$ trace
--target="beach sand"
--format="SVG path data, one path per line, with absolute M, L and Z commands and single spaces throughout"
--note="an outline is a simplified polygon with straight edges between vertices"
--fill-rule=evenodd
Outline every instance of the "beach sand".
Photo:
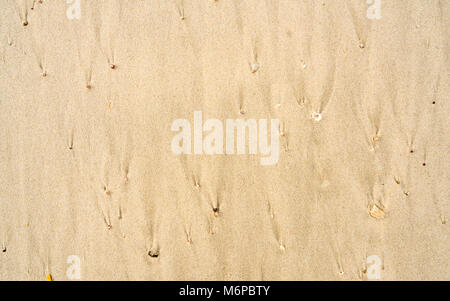
M 117 0 L 73 1 L 3 0 L 0 7 L 0 280 L 69 280 L 450 280 L 449 179 L 449 30 L 450 2 L 437 0 L 383 1 L 374 8 L 364 0 L 334 1 L 214 0 L 127 1 Z M 279 161 L 273 165 L 260 165 L 260 154 L 226 155 L 173 154 L 171 123 L 178 118 L 193 121 L 194 111 L 201 111 L 204 119 L 276 119 L 280 120 Z

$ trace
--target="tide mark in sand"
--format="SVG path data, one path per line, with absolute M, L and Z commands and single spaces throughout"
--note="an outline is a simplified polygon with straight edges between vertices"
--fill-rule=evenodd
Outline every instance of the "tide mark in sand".
M 194 189 L 199 190 L 201 186 L 200 185 L 199 181 L 194 177 Z
M 105 195 L 110 196 L 111 194 L 110 190 L 108 190 L 106 186 L 103 186 L 103 188 Z
M 244 105 L 244 101 L 243 90 L 242 86 L 239 86 L 238 96 L 239 106 L 239 113 L 240 115 L 244 115 L 245 114 Z
M 301 107 L 299 108 L 303 108 L 305 105 L 305 101 L 306 99 L 304 95 L 302 96 L 297 96 L 295 97 L 296 99 L 297 104 Z
M 289 152 L 287 132 L 286 128 L 286 124 L 283 122 L 279 127 L 279 131 L 281 138 L 283 141 L 283 147 L 285 152 Z
M 103 219 L 105 224 L 107 228 L 107 230 L 111 230 L 112 229 L 112 225 L 110 221 L 109 216 L 107 218 L 104 214 Z
M 183 1 L 183 0 L 181 0 L 178 5 L 177 3 L 176 5 L 180 20 L 185 20 L 184 6 Z
M 281 237 L 281 233 L 280 233 L 278 225 L 275 219 L 275 214 L 270 202 L 268 200 L 267 205 L 268 203 L 268 209 L 270 217 L 272 228 L 275 238 L 276 239 L 278 243 L 279 249 L 281 252 L 285 252 L 286 248 L 286 246 L 283 242 L 283 240 Z
M 85 81 L 86 83 L 85 88 L 89 90 L 92 88 L 92 82 L 91 84 L 92 78 L 92 70 L 90 70 L 86 72 L 85 77 Z
M 191 234 L 191 227 L 189 226 L 190 227 L 186 227 L 185 230 L 186 237 L 186 241 L 188 244 L 192 244 L 193 242 Z
M 252 63 L 249 63 L 250 68 L 251 72 L 251 73 L 255 73 L 259 70 L 260 66 L 260 65 L 258 62 L 258 53 L 256 47 L 256 42 L 257 41 L 253 42 L 252 55 Z

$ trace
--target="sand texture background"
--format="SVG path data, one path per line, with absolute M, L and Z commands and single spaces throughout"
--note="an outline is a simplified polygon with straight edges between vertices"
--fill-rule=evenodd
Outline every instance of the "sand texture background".
M 366 14 L 369 4 L 364 0 L 334 1 L 278 0 L 133 0 L 81 0 L 81 18 L 69 19 L 65 0 L 0 0 L 0 280 L 45 280 L 48 273 L 56 280 L 67 280 L 68 256 L 75 255 L 81 259 L 81 280 L 367 280 L 367 258 L 374 254 L 382 260 L 381 280 L 450 280 L 449 181 L 449 0 L 381 1 L 381 19 L 369 19 Z M 193 121 L 193 111 L 201 109 L 204 118 L 278 118 L 281 124 L 280 157 L 276 166 L 261 166 L 259 155 L 176 155 L 171 152 L 172 122 L 179 117 Z M 310 118 L 313 111 L 323 114 L 320 122 Z M 260 66 L 252 73 L 251 64 Z M 213 208 L 220 208 L 216 217 Z

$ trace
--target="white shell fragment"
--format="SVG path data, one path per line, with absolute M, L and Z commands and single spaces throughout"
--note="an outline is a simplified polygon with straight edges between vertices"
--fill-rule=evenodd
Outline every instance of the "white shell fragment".
M 313 112 L 311 116 L 311 118 L 315 120 L 316 121 L 320 121 L 322 119 L 322 115 L 320 113 L 314 112 Z

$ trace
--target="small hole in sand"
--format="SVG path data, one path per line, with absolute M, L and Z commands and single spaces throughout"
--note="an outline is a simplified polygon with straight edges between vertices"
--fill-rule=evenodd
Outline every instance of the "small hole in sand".
M 426 165 L 425 161 L 423 164 L 422 162 L 422 166 L 426 166 Z
M 217 208 L 213 208 L 213 212 L 215 213 L 213 213 L 215 217 L 218 217 L 219 215 L 219 208 L 215 207 Z

